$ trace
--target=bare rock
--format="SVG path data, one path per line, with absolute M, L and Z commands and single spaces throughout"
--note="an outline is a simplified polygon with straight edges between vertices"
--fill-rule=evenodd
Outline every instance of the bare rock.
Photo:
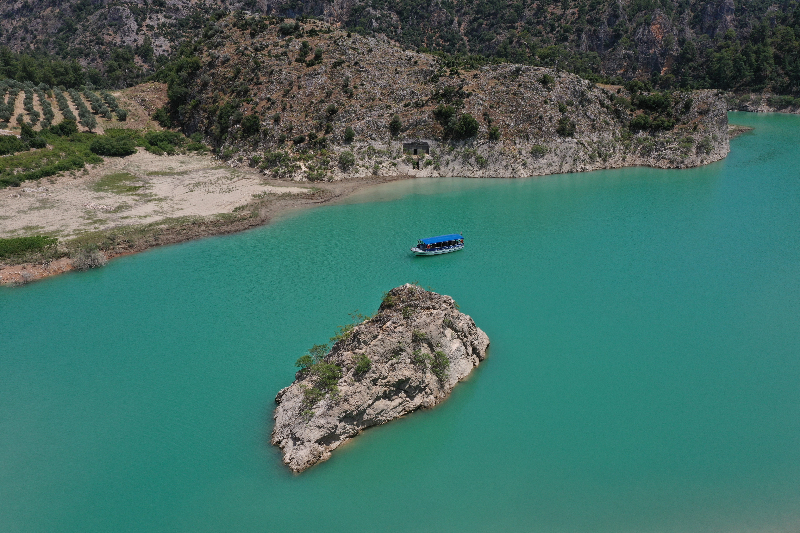
M 276 397 L 275 425 L 270 442 L 283 450 L 283 460 L 293 471 L 298 472 L 329 458 L 333 450 L 368 427 L 383 424 L 420 408 L 432 407 L 445 399 L 456 384 L 463 379 L 486 357 L 489 339 L 470 317 L 460 312 L 452 298 L 427 291 L 415 285 L 406 284 L 388 292 L 377 314 L 343 333 L 327 355 L 316 360 L 315 364 L 298 372 L 294 383 L 280 391 Z M 322 375 L 332 376 L 337 379 L 335 385 L 327 390 Z

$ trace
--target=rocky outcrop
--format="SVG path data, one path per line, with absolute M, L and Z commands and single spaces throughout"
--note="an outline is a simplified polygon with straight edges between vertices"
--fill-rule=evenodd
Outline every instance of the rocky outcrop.
M 642 165 L 664 168 L 684 168 L 717 161 L 729 153 L 724 99 L 715 91 L 673 91 L 649 95 L 617 85 L 600 85 L 556 69 L 509 64 L 484 65 L 471 70 L 451 68 L 437 56 L 405 50 L 385 37 L 353 36 L 314 20 L 304 23 L 306 42 L 282 34 L 279 25 L 267 26 L 257 36 L 239 29 L 234 20 L 223 19 L 215 23 L 221 37 L 198 52 L 199 68 L 185 86 L 196 106 L 181 108 L 180 115 L 186 133 L 201 133 L 236 165 L 257 166 L 277 178 L 316 181 L 372 176 L 409 176 L 518 177 Z M 427 141 L 432 149 L 424 158 L 403 151 L 403 142 Z M 459 118 L 468 115 L 474 119 L 472 132 L 456 136 Z M 211 113 L 228 94 L 228 114 Z M 650 33 L 662 40 L 664 29 L 654 22 Z M 393 130 L 388 126 L 395 116 L 400 126 Z M 647 126 L 660 117 L 663 127 Z
M 407 284 L 387 292 L 376 315 L 353 327 L 344 328 L 329 353 L 322 357 L 318 348 L 297 362 L 305 367 L 297 373 L 295 382 L 278 393 L 271 442 L 283 450 L 283 460 L 293 471 L 298 472 L 329 458 L 333 450 L 368 427 L 383 424 L 418 409 L 432 407 L 445 399 L 456 384 L 463 379 L 486 357 L 489 339 L 470 317 L 460 312 L 452 297 L 427 291 L 415 285 Z

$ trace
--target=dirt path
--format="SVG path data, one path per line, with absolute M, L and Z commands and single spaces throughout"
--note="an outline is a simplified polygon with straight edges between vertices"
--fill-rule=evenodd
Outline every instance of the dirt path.
M 58 124 L 62 122 L 64 118 L 62 113 L 54 96 L 53 98 L 47 98 L 50 102 L 54 115 L 52 124 Z
M 24 98 L 25 94 L 24 90 L 20 90 L 18 94 L 14 103 L 14 111 L 12 117 L 12 122 L 9 124 L 13 124 L 15 129 L 20 129 L 20 125 L 16 118 L 20 114 L 26 115 L 24 108 Z
M 42 106 L 38 95 L 34 91 L 33 98 L 33 109 L 39 113 L 39 120 L 34 128 L 37 131 L 41 131 L 42 122 L 44 119 L 44 115 Z M 30 116 L 28 116 L 28 121 L 30 121 Z

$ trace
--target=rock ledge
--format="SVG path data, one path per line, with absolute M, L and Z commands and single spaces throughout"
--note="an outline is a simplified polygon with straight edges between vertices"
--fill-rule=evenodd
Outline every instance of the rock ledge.
M 406 284 L 387 293 L 376 315 L 355 326 L 334 344 L 330 352 L 317 360 L 321 367 L 311 366 L 298 372 L 294 383 L 280 391 L 276 397 L 275 425 L 270 442 L 283 450 L 283 460 L 293 471 L 298 472 L 329 458 L 333 450 L 368 427 L 383 424 L 420 408 L 432 407 L 445 399 L 456 384 L 463 379 L 486 357 L 489 339 L 470 317 L 460 312 L 451 297 L 427 291 L 415 285 Z M 336 385 L 326 392 L 321 380 L 321 368 L 332 369 Z M 321 388 L 325 396 L 314 398 Z M 331 365 L 337 365 L 339 373 Z

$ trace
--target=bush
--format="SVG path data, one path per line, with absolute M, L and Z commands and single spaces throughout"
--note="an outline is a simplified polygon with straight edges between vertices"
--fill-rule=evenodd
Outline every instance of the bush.
M 33 148 L 42 148 L 46 147 L 46 143 L 44 139 L 36 132 L 33 129 L 29 124 L 23 122 L 20 124 L 21 130 L 21 141 L 29 146 Z
M 455 125 L 452 129 L 451 136 L 457 140 L 471 138 L 477 135 L 480 126 L 477 120 L 473 116 L 468 113 L 463 113 L 459 118 Z
M 21 134 L 20 132 L 22 142 L 29 142 L 37 136 L 37 133 L 35 132 L 30 124 L 23 122 L 20 124 Z
M 537 144 L 532 146 L 531 151 L 531 155 L 534 159 L 538 159 L 544 156 L 547 152 L 547 146 Z
M 652 122 L 651 118 L 647 114 L 643 113 L 636 116 L 630 121 L 629 126 L 629 130 L 636 131 L 641 130 L 650 129 Z
M 348 126 L 345 130 L 344 135 L 344 139 L 345 143 L 352 143 L 355 137 L 355 133 L 352 127 Z
M 300 31 L 301 27 L 300 23 L 296 21 L 293 25 L 291 22 L 284 22 L 280 24 L 278 32 L 282 35 L 285 36 L 291 35 Z
M 294 137 L 292 140 L 295 145 L 299 145 L 305 142 L 306 140 L 306 136 L 301 134 Z
M 0 155 L 5 155 L 28 150 L 29 146 L 15 136 L 7 135 L 0 135 Z
M 455 140 L 460 140 L 474 137 L 478 132 L 480 127 L 478 121 L 468 113 L 464 113 L 457 117 L 455 107 L 450 105 L 440 104 L 433 112 L 434 119 L 442 126 L 444 138 L 451 138 Z
M 241 123 L 242 131 L 243 135 L 249 137 L 258 134 L 260 131 L 260 120 L 258 115 L 249 115 L 243 119 Z
M 490 141 L 499 141 L 501 137 L 500 131 L 498 127 L 494 126 L 493 126 L 489 128 L 488 137 Z
M 357 355 L 356 359 L 355 374 L 363 374 L 367 372 L 371 367 L 371 361 L 366 355 L 362 353 Z
M 450 364 L 449 360 L 444 352 L 438 350 L 434 352 L 431 363 L 431 370 L 440 382 L 444 382 L 446 379 Z
M 440 104 L 437 108 L 433 110 L 433 116 L 436 121 L 444 128 L 446 128 L 451 119 L 455 116 L 456 110 L 453 106 L 444 104 Z
M 128 112 L 127 110 L 121 108 L 117 108 L 116 113 L 117 117 L 119 121 L 125 121 L 127 120 Z
M 659 93 L 648 95 L 640 95 L 634 96 L 632 102 L 637 108 L 652 111 L 658 113 L 664 113 L 670 110 L 672 105 L 671 99 L 669 94 Z
M 134 142 L 130 138 L 122 137 L 114 137 L 110 138 L 106 136 L 101 136 L 94 140 L 90 146 L 90 150 L 94 153 L 102 156 L 123 157 L 136 153 L 136 148 Z
M 554 78 L 550 75 L 548 74 L 544 74 L 540 79 L 541 84 L 545 87 L 548 87 L 555 82 Z
M 37 136 L 29 140 L 28 143 L 31 148 L 40 149 L 44 149 L 47 145 L 46 141 L 41 137 Z
M 107 259 L 104 253 L 93 246 L 74 251 L 70 256 L 74 268 L 83 271 L 104 266 L 107 262 Z
M 58 136 L 67 136 L 72 135 L 78 132 L 77 123 L 73 120 L 63 120 L 62 122 L 56 125 L 53 125 L 49 127 L 50 132 Z
M 21 255 L 26 253 L 42 251 L 57 244 L 57 238 L 38 235 L 36 236 L 8 238 L 0 239 L 0 258 Z
M 395 136 L 401 132 L 402 126 L 402 122 L 399 115 L 395 114 L 391 119 L 388 125 L 391 135 Z
M 568 116 L 562 116 L 559 120 L 556 129 L 557 134 L 563 137 L 571 137 L 574 135 L 576 128 L 575 122 L 570 120 Z
M 175 153 L 176 147 L 184 145 L 185 139 L 182 134 L 176 132 L 166 131 L 150 132 L 144 135 L 145 147 L 149 152 L 159 155 L 166 153 L 171 155 Z
M 172 122 L 166 109 L 162 107 L 157 110 L 152 116 L 153 120 L 155 120 L 161 127 L 168 128 L 172 127 Z
M 355 162 L 355 158 L 354 154 L 350 151 L 345 151 L 340 154 L 338 161 L 340 167 L 345 171 L 350 170 L 354 166 Z

